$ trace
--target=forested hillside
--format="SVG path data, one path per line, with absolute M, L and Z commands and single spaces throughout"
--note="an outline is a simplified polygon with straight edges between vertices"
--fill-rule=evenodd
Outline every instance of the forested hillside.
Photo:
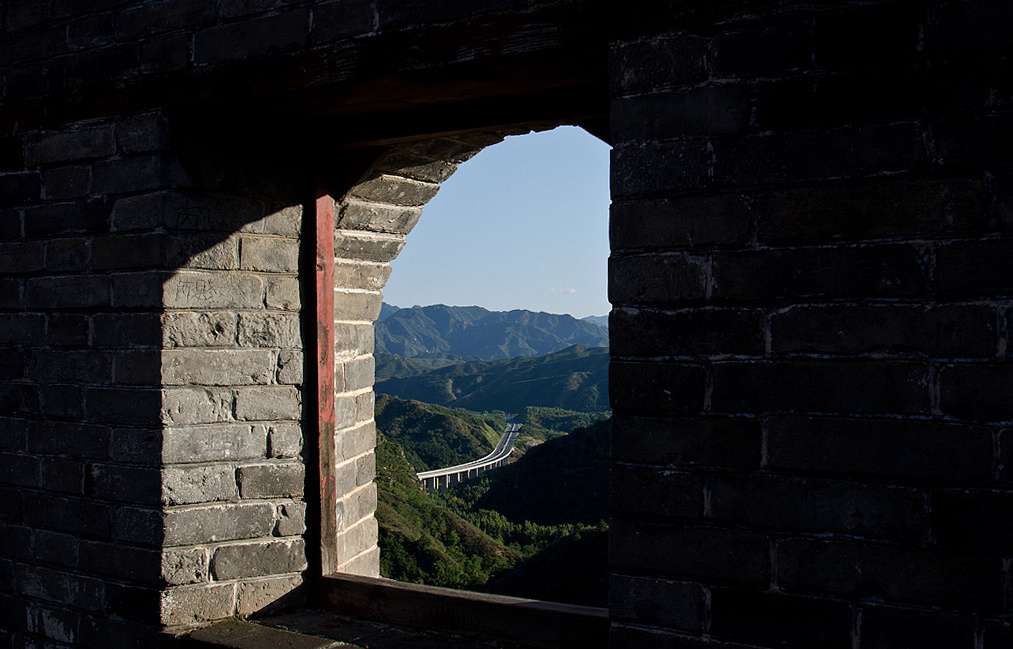
M 608 329 L 590 321 L 579 320 L 571 316 L 521 310 L 497 312 L 475 306 L 463 307 L 440 305 L 402 309 L 385 305 L 375 326 L 375 351 L 379 354 L 394 354 L 406 358 L 494 360 L 525 356 L 537 356 L 558 351 L 577 344 L 589 347 L 603 347 L 608 345 Z
M 376 399 L 375 416 L 378 431 L 400 445 L 408 462 L 419 472 L 466 462 L 490 453 L 506 427 L 506 422 L 500 417 L 475 415 L 435 405 L 379 394 Z
M 587 348 L 575 346 L 560 352 L 536 357 L 506 359 L 495 361 L 477 361 L 453 365 L 406 377 L 378 380 L 375 386 L 376 392 L 424 402 L 481 412 L 496 410 L 511 413 L 520 413 L 528 406 L 561 408 L 581 412 L 609 411 L 607 377 L 609 355 L 607 348 Z

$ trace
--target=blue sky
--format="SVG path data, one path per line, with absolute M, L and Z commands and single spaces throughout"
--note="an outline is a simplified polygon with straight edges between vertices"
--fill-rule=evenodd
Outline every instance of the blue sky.
M 561 127 L 551 131 L 507 138 L 504 142 L 487 148 L 460 167 L 425 208 L 420 222 L 409 235 L 406 247 L 393 263 L 393 273 L 384 291 L 385 302 L 402 307 L 433 304 L 478 305 L 493 310 L 524 309 L 581 316 L 606 314 L 609 310 L 606 293 L 609 194 L 608 171 L 609 146 L 576 127 Z

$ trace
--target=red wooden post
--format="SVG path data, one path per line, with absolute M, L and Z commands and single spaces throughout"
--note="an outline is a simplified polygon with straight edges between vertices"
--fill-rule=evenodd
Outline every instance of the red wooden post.
M 337 565 L 336 551 L 337 539 L 335 466 L 336 462 L 334 440 L 336 426 L 334 373 L 335 369 L 334 292 L 334 199 L 325 193 L 316 199 L 314 214 L 316 238 L 315 282 L 316 300 L 315 327 L 316 331 L 318 438 L 317 443 L 319 463 L 320 489 L 320 532 L 322 573 L 326 575 L 334 573 Z

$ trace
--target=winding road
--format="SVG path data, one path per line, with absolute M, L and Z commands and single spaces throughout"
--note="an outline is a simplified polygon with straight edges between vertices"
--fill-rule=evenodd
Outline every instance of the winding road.
M 417 473 L 418 478 L 423 484 L 427 491 L 439 490 L 461 482 L 467 478 L 475 476 L 480 472 L 503 464 L 512 453 L 515 442 L 521 427 L 520 423 L 508 423 L 507 427 L 493 451 L 482 458 L 453 466 Z

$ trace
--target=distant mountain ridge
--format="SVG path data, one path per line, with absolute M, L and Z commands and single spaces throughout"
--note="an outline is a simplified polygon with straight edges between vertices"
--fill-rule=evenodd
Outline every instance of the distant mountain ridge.
M 519 310 L 499 312 L 476 306 L 465 307 L 438 305 L 398 308 L 383 303 L 380 316 L 375 325 L 375 351 L 379 354 L 393 354 L 408 358 L 468 360 L 492 360 L 546 355 L 576 345 L 588 347 L 604 347 L 608 345 L 608 329 L 592 321 L 577 319 L 569 315 Z
M 522 413 L 528 405 L 582 412 L 601 412 L 610 410 L 608 399 L 608 371 L 609 353 L 607 348 L 588 348 L 576 345 L 561 351 L 536 357 L 524 357 L 487 361 L 473 361 L 430 370 L 416 368 L 410 375 L 376 381 L 375 392 L 428 403 L 481 412 L 501 411 L 511 413 Z

